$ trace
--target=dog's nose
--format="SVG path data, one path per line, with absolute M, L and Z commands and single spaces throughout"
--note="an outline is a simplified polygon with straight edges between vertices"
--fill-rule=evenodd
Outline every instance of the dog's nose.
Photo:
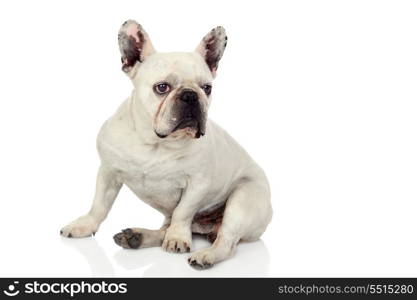
M 190 105 L 191 105 L 195 104 L 198 100 L 198 95 L 195 91 L 191 90 L 184 90 L 180 96 L 180 100 Z

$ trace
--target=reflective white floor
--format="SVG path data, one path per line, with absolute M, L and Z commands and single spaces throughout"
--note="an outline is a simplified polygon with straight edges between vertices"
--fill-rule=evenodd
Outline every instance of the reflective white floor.
M 62 238 L 62 244 L 76 252 L 80 253 L 90 268 L 91 276 L 96 277 L 111 277 L 119 275 L 115 269 L 121 269 L 124 276 L 133 276 L 156 277 L 164 276 L 169 277 L 194 277 L 198 276 L 207 277 L 264 277 L 268 276 L 269 263 L 270 259 L 268 251 L 263 241 L 241 244 L 238 251 L 234 257 L 225 263 L 221 263 L 211 269 L 202 271 L 195 270 L 186 264 L 186 260 L 189 254 L 170 254 L 163 251 L 159 248 L 151 248 L 136 250 L 129 250 L 121 249 L 117 251 L 112 255 L 108 255 L 103 248 L 95 238 L 79 239 L 66 239 Z M 201 237 L 194 238 L 194 247 L 199 248 L 205 247 L 210 244 Z
M 119 205 L 104 223 L 95 237 L 82 239 L 70 239 L 59 237 L 59 229 L 67 218 L 61 215 L 44 213 L 45 217 L 39 218 L 40 203 L 32 203 L 25 210 L 17 203 L 9 204 L 13 209 L 14 213 L 1 219 L 1 237 L 0 276 L 5 277 L 255 277 L 369 277 L 415 276 L 417 268 L 416 243 L 412 237 L 416 227 L 416 220 L 410 217 L 399 219 L 394 223 L 386 221 L 387 213 L 372 216 L 372 223 L 368 213 L 356 214 L 355 219 L 350 218 L 349 211 L 333 216 L 313 208 L 300 210 L 296 204 L 281 207 L 291 213 L 283 214 L 278 211 L 268 229 L 258 242 L 238 244 L 235 256 L 207 270 L 196 270 L 188 265 L 187 260 L 190 254 L 173 254 L 165 252 L 159 247 L 135 250 L 125 250 L 116 245 L 112 238 L 114 233 L 133 224 L 150 224 L 149 228 L 155 228 L 162 218 L 137 199 L 129 199 L 131 195 L 125 189 L 120 196 L 122 201 Z M 199 235 L 193 238 L 193 251 L 210 246 L 209 242 Z M 52 211 L 59 211 L 59 203 L 49 202 Z M 70 208 L 68 215 L 76 215 L 79 206 Z M 25 217 L 23 221 L 17 215 Z
M 189 254 L 170 254 L 163 251 L 159 248 L 151 248 L 136 250 L 129 250 L 121 249 L 117 251 L 112 255 L 108 255 L 103 248 L 95 238 L 80 239 L 66 239 L 62 238 L 62 244 L 76 252 L 80 253 L 90 268 L 91 276 L 98 277 L 111 277 L 121 275 L 116 271 L 121 269 L 121 273 L 125 276 L 164 277 L 212 277 L 264 277 L 268 276 L 270 257 L 267 249 L 263 241 L 241 244 L 235 256 L 226 263 L 221 263 L 211 269 L 202 271 L 195 270 L 186 264 L 186 260 Z M 199 248 L 205 247 L 210 244 L 201 237 L 194 238 L 194 247 Z

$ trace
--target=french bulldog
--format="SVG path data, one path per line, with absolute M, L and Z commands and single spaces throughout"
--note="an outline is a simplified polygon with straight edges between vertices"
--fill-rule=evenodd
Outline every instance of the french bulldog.
M 269 184 L 263 171 L 236 141 L 206 116 L 211 100 L 212 83 L 227 43 L 226 31 L 221 27 L 216 27 L 207 34 L 193 52 L 156 53 L 147 32 L 136 21 L 128 20 L 121 27 L 118 38 L 121 55 L 122 69 L 133 82 L 134 88 L 129 98 L 123 102 L 114 115 L 104 123 L 97 137 L 97 148 L 102 162 L 98 171 L 95 197 L 90 211 L 61 229 L 61 235 L 65 237 L 80 238 L 94 235 L 110 210 L 122 185 L 126 185 L 141 199 L 164 215 L 165 221 L 160 229 L 128 228 L 115 235 L 114 240 L 121 247 L 131 249 L 161 246 L 166 252 L 179 253 L 190 252 L 192 248 L 192 233 L 207 235 L 212 243 L 210 247 L 193 252 L 188 260 L 189 264 L 198 269 L 208 268 L 232 256 L 239 241 L 255 241 L 263 234 L 272 217 Z

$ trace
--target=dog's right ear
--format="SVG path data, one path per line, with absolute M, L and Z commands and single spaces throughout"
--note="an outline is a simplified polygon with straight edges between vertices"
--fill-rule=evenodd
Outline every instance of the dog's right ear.
M 121 54 L 122 69 L 129 77 L 133 78 L 136 72 L 137 66 L 144 61 L 147 56 L 155 52 L 149 37 L 140 24 L 133 20 L 129 20 L 124 22 L 119 31 L 118 37 L 118 41 Z

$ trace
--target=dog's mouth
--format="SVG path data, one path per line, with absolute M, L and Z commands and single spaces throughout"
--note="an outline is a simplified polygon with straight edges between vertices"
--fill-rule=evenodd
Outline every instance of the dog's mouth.
M 192 117 L 187 117 L 189 118 L 185 118 L 178 123 L 174 128 L 172 131 L 173 132 L 177 131 L 178 130 L 183 129 L 188 127 L 189 128 L 198 128 L 199 125 L 197 124 L 199 123 L 197 119 Z
M 174 132 L 183 129 L 188 129 L 191 131 L 195 131 L 194 137 L 197 138 L 204 135 L 205 134 L 202 128 L 201 120 L 195 117 L 187 117 L 183 119 L 174 127 L 175 128 L 171 131 Z
M 199 138 L 205 134 L 204 127 L 202 123 L 202 121 L 195 117 L 187 117 L 178 122 L 169 134 L 161 134 L 155 131 L 156 135 L 161 138 L 165 138 L 169 135 L 173 133 L 182 130 L 188 131 L 186 132 L 194 135 L 194 138 Z

